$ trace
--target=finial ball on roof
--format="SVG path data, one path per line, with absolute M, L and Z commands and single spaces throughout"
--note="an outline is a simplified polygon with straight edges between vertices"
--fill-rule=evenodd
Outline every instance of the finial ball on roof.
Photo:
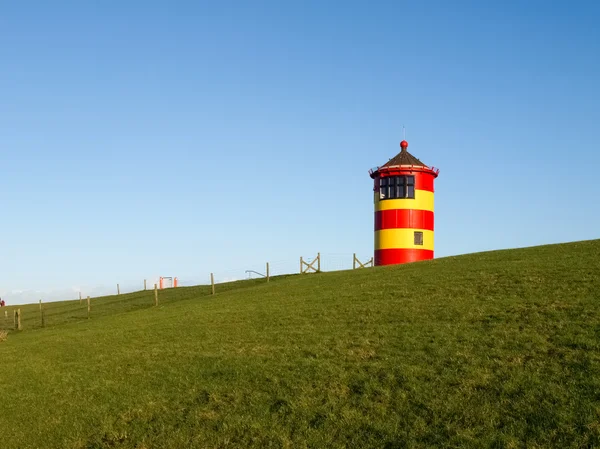
M 406 140 L 402 140 L 404 141 L 401 141 L 400 146 L 403 150 L 407 148 L 408 146 L 408 142 Z

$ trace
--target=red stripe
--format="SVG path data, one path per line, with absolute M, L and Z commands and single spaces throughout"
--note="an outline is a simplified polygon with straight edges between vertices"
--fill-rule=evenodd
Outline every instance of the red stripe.
M 375 232 L 383 229 L 406 228 L 411 228 L 429 230 L 434 230 L 434 212 L 430 211 L 411 209 L 390 209 L 392 210 L 375 211 Z
M 375 250 L 374 255 L 374 264 L 377 266 L 385 265 L 400 264 L 432 259 L 434 256 L 434 252 L 430 250 L 418 249 L 384 249 L 380 250 Z
M 415 173 L 415 189 L 419 190 L 423 190 L 427 191 L 434 192 L 434 179 L 435 179 L 433 175 L 428 173 Z
M 426 172 L 420 172 L 416 171 L 412 172 L 408 170 L 391 169 L 381 173 L 380 177 L 396 176 L 405 175 L 413 175 L 415 178 L 415 189 L 419 190 L 423 190 L 427 191 L 434 192 L 434 181 L 435 177 L 433 174 Z M 379 180 L 375 177 L 375 183 L 377 189 L 379 185 Z

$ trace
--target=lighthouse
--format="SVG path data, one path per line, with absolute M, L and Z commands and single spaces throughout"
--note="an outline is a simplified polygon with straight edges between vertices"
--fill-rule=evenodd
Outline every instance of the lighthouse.
M 369 174 L 374 181 L 374 265 L 401 264 L 434 258 L 434 181 L 439 173 L 439 169 L 427 166 L 407 151 L 408 142 L 404 139 L 400 144 L 401 152 L 384 165 L 370 170 Z

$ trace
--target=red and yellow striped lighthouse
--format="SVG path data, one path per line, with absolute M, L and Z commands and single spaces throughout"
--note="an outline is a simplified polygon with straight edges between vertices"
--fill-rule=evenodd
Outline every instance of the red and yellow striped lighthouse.
M 427 166 L 407 151 L 408 143 L 404 140 L 400 143 L 401 152 L 382 166 L 370 170 L 370 175 L 374 182 L 375 238 L 374 265 L 398 264 L 430 259 L 434 258 L 434 181 L 440 172 L 437 168 Z

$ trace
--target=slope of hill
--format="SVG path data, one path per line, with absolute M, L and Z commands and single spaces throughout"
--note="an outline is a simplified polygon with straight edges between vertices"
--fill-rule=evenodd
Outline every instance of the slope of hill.
M 47 328 L 12 333 L 0 346 L 0 448 L 64 447 L 68 448 L 305 447 L 586 447 L 600 446 L 600 240 L 467 255 L 399 266 L 290 277 L 269 283 L 237 284 L 211 298 L 203 287 L 163 293 L 160 307 L 146 307 L 148 296 L 113 298 L 98 299 L 95 306 L 107 308 L 89 320 L 81 320 L 79 301 L 62 303 L 63 310 Z

